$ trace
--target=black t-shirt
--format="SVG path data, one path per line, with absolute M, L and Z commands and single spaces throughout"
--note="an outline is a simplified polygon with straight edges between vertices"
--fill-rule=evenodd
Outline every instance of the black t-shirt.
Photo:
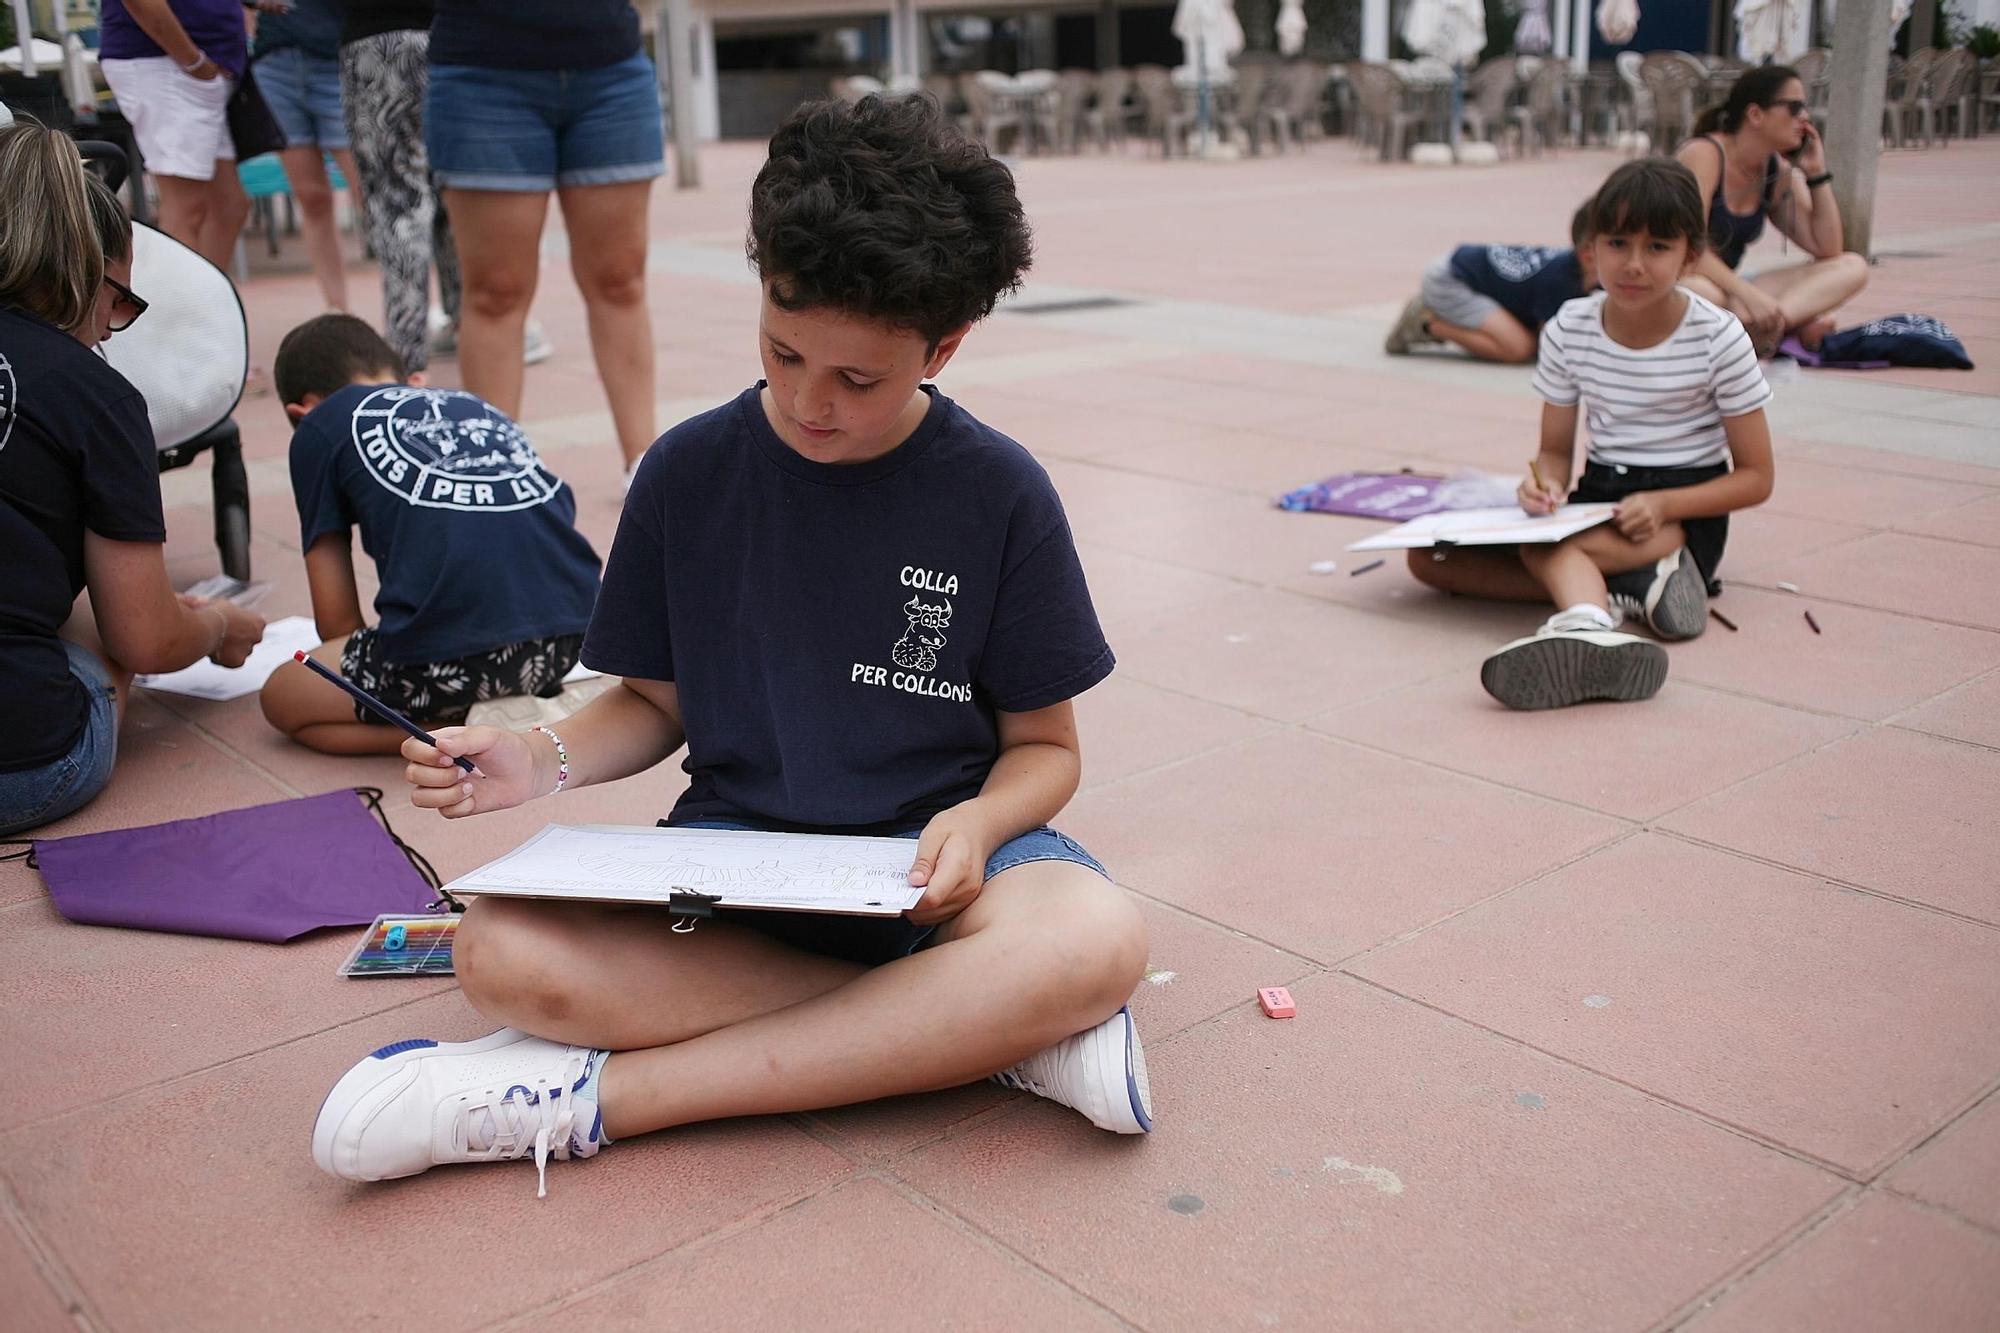
M 1047 475 L 1026 451 L 933 391 L 926 418 L 908 440 L 881 458 L 847 466 L 814 463 L 788 448 L 770 427 L 755 387 L 731 403 L 676 426 L 642 460 L 626 504 L 582 657 L 597 671 L 676 683 L 688 744 L 689 785 L 670 822 L 736 817 L 795 827 L 877 832 L 908 829 L 977 794 L 998 753 L 995 709 L 1023 713 L 1068 700 L 1104 679 L 1113 668 L 1060 502 Z
M 557 70 L 598 68 L 618 63 L 640 51 L 639 17 L 629 0 L 437 0 L 437 14 L 431 30 L 430 61 L 437 65 L 463 65 L 510 69 Z
M 427 32 L 432 25 L 435 7 L 432 0 L 344 0 L 344 19 L 339 40 L 343 45 L 386 32 L 410 30 Z
M 1580 261 L 1573 249 L 1561 247 L 1492 245 L 1466 245 L 1454 250 L 1449 263 L 1454 274 L 1476 291 L 1497 302 L 1530 330 L 1537 330 L 1567 301 L 1585 295 Z
M 21 771 L 52 763 L 73 748 L 86 720 L 89 696 L 71 673 L 58 633 L 85 584 L 84 543 L 86 529 L 113 540 L 163 542 L 165 537 L 155 444 L 143 397 L 127 380 L 73 337 L 22 311 L 0 307 L 0 772 Z
M 290 469 L 305 549 L 325 534 L 359 528 L 362 547 L 377 563 L 380 585 L 375 604 L 384 659 L 397 664 L 449 661 L 521 641 L 584 631 L 598 587 L 599 559 L 574 524 L 575 502 L 570 488 L 546 470 L 518 426 L 497 408 L 466 392 L 393 385 L 352 385 L 328 397 L 299 423 L 290 445 Z

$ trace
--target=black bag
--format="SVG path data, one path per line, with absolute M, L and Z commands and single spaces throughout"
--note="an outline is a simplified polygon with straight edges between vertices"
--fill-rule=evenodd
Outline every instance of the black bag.
M 238 162 L 283 149 L 288 145 L 287 137 L 257 87 L 251 70 L 247 65 L 226 106 L 227 121 Z

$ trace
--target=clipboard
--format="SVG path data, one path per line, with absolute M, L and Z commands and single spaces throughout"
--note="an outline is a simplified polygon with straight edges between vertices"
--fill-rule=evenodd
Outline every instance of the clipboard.
M 444 886 L 451 895 L 483 895 L 658 906 L 690 922 L 721 909 L 800 911 L 885 917 L 898 916 L 919 901 L 924 890 L 907 882 L 916 852 L 916 841 L 904 838 L 632 826 L 550 824 L 519 847 Z

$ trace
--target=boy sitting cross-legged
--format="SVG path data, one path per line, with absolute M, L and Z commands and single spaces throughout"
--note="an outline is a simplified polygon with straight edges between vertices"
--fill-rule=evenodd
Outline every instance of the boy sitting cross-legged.
M 1508 707 L 1536 710 L 1596 699 L 1637 700 L 1656 694 L 1667 674 L 1667 656 L 1657 643 L 1617 631 L 1624 615 L 1640 619 L 1661 639 L 1691 639 L 1706 628 L 1708 591 L 1723 551 L 1729 513 L 1764 502 L 1773 487 L 1772 445 L 1763 409 L 1772 395 L 1738 318 L 1679 284 L 1701 251 L 1707 227 L 1693 174 L 1676 161 L 1651 159 L 1624 164 L 1610 175 L 1592 202 L 1589 228 L 1602 292 L 1567 302 L 1543 330 L 1535 386 L 1543 398 L 1540 450 L 1517 494 L 1527 514 L 1548 514 L 1565 502 L 1618 502 L 1613 520 L 1556 543 L 1411 551 L 1410 570 L 1420 580 L 1451 593 L 1552 603 L 1559 609 L 1534 635 L 1507 644 L 1486 660 L 1480 677 L 1485 689 Z M 1586 464 L 1572 492 L 1578 417 L 1590 425 Z
M 1075 1107 L 1104 1129 L 1134 1134 L 1151 1128 L 1142 1052 L 1124 1006 L 1146 962 L 1145 928 L 1134 905 L 1081 847 L 1046 826 L 1076 790 L 1080 766 L 1071 700 L 1113 669 L 1062 508 L 1046 474 L 1023 449 L 926 385 L 1030 263 L 1030 238 L 1011 175 L 924 98 L 804 106 L 776 134 L 752 192 L 750 254 L 762 279 L 758 343 L 766 379 L 726 405 L 678 425 L 651 447 L 634 478 L 582 657 L 624 681 L 551 730 L 444 729 L 436 746 L 405 744 L 414 803 L 454 819 L 645 771 L 685 748 L 689 786 L 669 818 L 677 826 L 910 836 L 921 900 L 903 919 L 727 911 L 683 935 L 658 910 L 510 899 L 475 901 L 460 926 L 455 960 L 464 994 L 503 1031 L 470 1043 L 400 1042 L 358 1062 L 325 1099 L 314 1133 L 314 1158 L 332 1174 L 364 1181 L 411 1175 L 443 1162 L 591 1157 L 612 1140 L 712 1118 L 799 1111 L 958 1085 L 990 1076 Z M 484 775 L 461 783 L 454 755 L 472 755 Z
M 314 616 L 323 644 L 314 654 L 358 686 L 422 724 L 462 724 L 474 703 L 507 696 L 556 695 L 577 659 L 598 587 L 599 558 L 574 526 L 575 500 L 569 488 L 546 469 L 519 428 L 501 411 L 469 392 L 425 388 L 374 329 L 354 316 L 330 313 L 305 322 L 282 340 L 273 367 L 274 385 L 295 427 L 288 455 Z M 303 665 L 286 662 L 267 681 L 259 700 L 270 723 L 307 747 L 340 754 L 394 754 L 405 735 Z M 354 529 L 378 568 L 377 624 L 366 625 L 356 584 L 352 550 Z

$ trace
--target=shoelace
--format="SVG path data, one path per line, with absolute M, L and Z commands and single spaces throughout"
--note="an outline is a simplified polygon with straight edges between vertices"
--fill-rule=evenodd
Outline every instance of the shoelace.
M 491 1133 L 484 1151 L 491 1160 L 516 1160 L 531 1148 L 538 1172 L 538 1199 L 546 1197 L 546 1164 L 552 1154 L 559 1160 L 569 1160 L 576 1112 L 575 1085 L 585 1077 L 591 1053 L 587 1048 L 571 1048 L 554 1072 L 536 1080 L 534 1087 L 517 1082 L 498 1095 L 492 1090 L 465 1108 L 467 1145 L 477 1151 L 479 1112 L 486 1112 Z

